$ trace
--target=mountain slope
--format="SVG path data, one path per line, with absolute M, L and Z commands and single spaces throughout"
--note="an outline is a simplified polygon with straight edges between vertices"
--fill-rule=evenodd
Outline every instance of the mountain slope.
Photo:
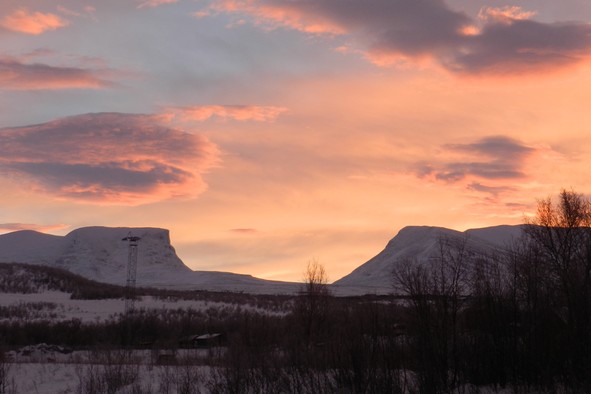
M 34 262 L 38 264 L 49 264 L 53 263 L 66 247 L 67 242 L 63 237 L 45 234 L 39 232 L 28 230 L 24 230 L 0 235 L 0 261 L 7 262 L 16 262 L 21 263 Z
M 514 239 L 518 238 L 522 231 L 523 226 L 500 226 L 477 229 L 472 229 L 462 232 L 439 227 L 415 226 L 410 226 L 402 229 L 387 245 L 383 251 L 353 271 L 348 275 L 333 283 L 333 288 L 337 294 L 356 293 L 385 293 L 392 292 L 392 270 L 400 263 L 409 260 L 424 264 L 428 264 L 430 260 L 436 259 L 440 255 L 441 239 L 450 242 L 466 242 L 465 246 L 473 254 L 488 254 L 506 246 Z

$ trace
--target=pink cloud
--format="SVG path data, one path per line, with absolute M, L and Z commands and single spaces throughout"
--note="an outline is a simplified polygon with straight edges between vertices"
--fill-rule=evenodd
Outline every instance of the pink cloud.
M 376 0 L 358 1 L 324 0 L 307 1 L 303 0 L 286 1 L 280 0 L 217 0 L 206 11 L 210 13 L 233 13 L 250 16 L 254 23 L 272 29 L 282 27 L 309 33 L 346 37 L 363 56 L 375 64 L 381 66 L 412 62 L 437 64 L 452 72 L 460 74 L 516 74 L 555 70 L 579 63 L 589 58 L 591 54 L 591 25 L 583 23 L 541 23 L 529 19 L 536 14 L 513 6 L 498 8 L 487 7 L 482 9 L 478 18 L 472 18 L 464 13 L 453 10 L 442 0 Z
M 269 106 L 237 105 L 207 105 L 203 106 L 173 107 L 168 108 L 164 111 L 164 115 L 173 118 L 178 118 L 184 121 L 204 121 L 213 118 L 217 118 L 225 120 L 229 119 L 240 121 L 253 121 L 268 122 L 273 121 L 282 113 L 286 111 L 285 107 Z
M 303 32 L 314 33 L 344 34 L 347 31 L 337 23 L 329 18 L 324 17 L 321 13 L 316 14 L 312 12 L 315 7 L 312 2 L 296 4 L 292 4 L 293 2 L 242 0 L 222 0 L 212 4 L 211 10 L 217 12 L 244 12 L 248 13 L 254 17 L 257 24 L 264 25 L 274 28 L 282 26 L 286 26 Z
M 492 7 L 483 7 L 478 14 L 478 18 L 484 21 L 490 21 L 504 23 L 510 23 L 516 20 L 524 20 L 529 19 L 536 15 L 536 12 L 532 11 L 524 11 L 521 7 L 515 6 L 506 6 L 498 8 Z
M 107 70 L 96 70 L 73 67 L 60 67 L 39 63 L 24 63 L 17 58 L 9 57 L 0 57 L 0 89 L 19 90 L 41 90 L 64 89 L 95 89 L 109 87 L 112 83 L 105 79 L 101 78 L 101 74 L 112 74 Z
M 68 25 L 68 21 L 63 19 L 57 15 L 49 13 L 34 12 L 30 12 L 25 8 L 20 8 L 0 20 L 0 25 L 6 29 L 22 33 L 34 35 L 38 35 L 48 31 L 59 29 Z
M 0 173 L 27 182 L 39 191 L 53 195 L 57 198 L 90 203 L 135 205 L 177 198 L 195 198 L 207 188 L 202 175 L 218 163 L 218 151 L 215 145 L 204 137 L 187 133 L 162 125 L 157 116 L 113 113 L 99 113 L 68 117 L 33 126 L 0 129 L 0 151 L 4 152 L 0 160 Z

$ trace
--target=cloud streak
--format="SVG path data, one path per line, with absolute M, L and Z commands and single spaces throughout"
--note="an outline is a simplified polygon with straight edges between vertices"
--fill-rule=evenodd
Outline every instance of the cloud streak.
M 506 6 L 501 8 L 493 7 L 483 7 L 478 14 L 478 18 L 484 21 L 490 21 L 506 23 L 510 24 L 517 20 L 526 20 L 531 18 L 536 15 L 536 12 L 530 11 L 524 11 L 521 7 L 515 6 Z
M 50 225 L 44 225 L 25 223 L 0 223 L 0 232 L 10 232 L 26 230 L 30 230 L 42 232 L 46 232 L 50 231 L 59 230 L 69 227 L 70 226 L 62 224 Z
M 281 114 L 287 111 L 285 107 L 269 106 L 243 105 L 206 105 L 202 106 L 170 107 L 164 110 L 163 116 L 179 119 L 183 121 L 194 121 L 201 122 L 211 119 L 247 121 L 272 122 Z
M 513 74 L 527 72 L 552 70 L 578 63 L 588 58 L 591 52 L 591 25 L 583 23 L 543 23 L 530 20 L 536 13 L 516 7 L 483 8 L 477 17 L 473 18 L 464 13 L 453 10 L 442 0 L 375 0 L 361 1 L 323 0 L 312 1 L 300 0 L 289 1 L 277 0 L 218 0 L 209 8 L 208 13 L 237 13 L 250 15 L 255 24 L 272 29 L 282 27 L 309 33 L 344 37 L 352 42 L 368 59 L 379 65 L 389 65 L 403 60 L 419 61 L 430 60 L 455 73 L 462 74 Z
M 150 0 L 144 1 L 142 0 L 138 6 L 136 7 L 139 9 L 147 7 L 152 8 L 157 7 L 161 5 L 168 4 L 172 4 L 177 2 L 179 0 Z
M 4 56 L 0 58 L 0 89 L 9 90 L 43 90 L 66 89 L 96 89 L 105 88 L 113 85 L 113 83 L 103 78 L 101 75 L 110 73 L 106 70 L 97 70 L 74 67 L 61 67 L 38 63 L 25 63 L 16 58 Z
M 418 165 L 416 171 L 420 177 L 431 176 L 437 180 L 449 182 L 457 182 L 469 178 L 474 178 L 484 180 L 513 180 L 525 177 L 524 166 L 525 161 L 535 150 L 510 137 L 502 136 L 490 136 L 473 143 L 463 144 L 449 144 L 444 147 L 447 155 L 459 159 L 444 161 L 436 164 Z M 497 193 L 503 190 L 498 187 L 492 187 L 473 182 L 470 187 L 472 190 Z
M 89 203 L 134 205 L 176 198 L 194 198 L 207 188 L 201 176 L 217 163 L 218 152 L 216 146 L 201 136 L 187 133 L 162 125 L 158 116 L 111 113 L 99 113 L 69 117 L 38 125 L 0 129 L 0 151 L 4 152 L 0 160 L 0 174 L 28 181 L 42 191 L 63 199 Z
M 49 13 L 31 12 L 25 8 L 20 8 L 9 14 L 3 17 L 0 21 L 1 26 L 9 30 L 21 33 L 33 35 L 38 35 L 67 26 L 69 22 L 57 15 Z
M 252 228 L 236 228 L 228 230 L 232 233 L 248 235 L 251 234 L 257 234 L 258 232 L 256 229 Z

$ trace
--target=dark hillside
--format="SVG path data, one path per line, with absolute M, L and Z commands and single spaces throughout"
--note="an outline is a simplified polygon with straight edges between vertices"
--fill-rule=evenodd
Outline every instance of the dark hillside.
M 38 293 L 46 291 L 59 291 L 71 294 L 73 299 L 92 299 L 121 298 L 124 294 L 124 287 L 96 282 L 62 269 L 58 268 L 40 265 L 34 265 L 19 263 L 0 263 L 0 293 Z

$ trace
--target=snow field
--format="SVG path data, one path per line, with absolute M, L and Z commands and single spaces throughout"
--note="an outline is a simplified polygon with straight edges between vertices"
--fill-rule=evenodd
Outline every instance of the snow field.
M 124 299 L 116 299 L 86 300 L 71 299 L 68 293 L 52 291 L 47 291 L 42 293 L 25 294 L 15 293 L 3 293 L 0 299 L 0 307 L 22 307 L 27 310 L 27 318 L 20 320 L 45 320 L 58 321 L 76 319 L 86 322 L 97 322 L 109 320 L 124 312 Z M 135 308 L 139 310 L 143 309 L 148 310 L 191 309 L 197 311 L 203 311 L 211 308 L 216 309 L 223 309 L 228 308 L 234 310 L 238 308 L 259 313 L 280 315 L 284 313 L 280 311 L 272 311 L 251 305 L 225 303 L 212 301 L 192 300 L 163 299 L 145 295 L 135 302 Z M 0 321 L 6 319 L 0 316 Z
M 8 363 L 7 392 L 22 394 L 72 394 L 80 392 L 86 392 L 83 387 L 88 387 L 89 381 L 94 378 L 99 381 L 110 374 L 112 368 L 120 368 L 101 364 L 69 363 Z M 192 386 L 193 390 L 188 392 L 203 393 L 208 393 L 207 383 L 211 374 L 211 368 L 206 366 L 186 365 L 171 366 L 163 365 L 130 364 L 123 366 L 125 373 L 130 374 L 130 383 L 123 386 L 115 392 L 121 394 L 139 392 L 147 394 L 152 393 L 176 393 L 180 385 Z

